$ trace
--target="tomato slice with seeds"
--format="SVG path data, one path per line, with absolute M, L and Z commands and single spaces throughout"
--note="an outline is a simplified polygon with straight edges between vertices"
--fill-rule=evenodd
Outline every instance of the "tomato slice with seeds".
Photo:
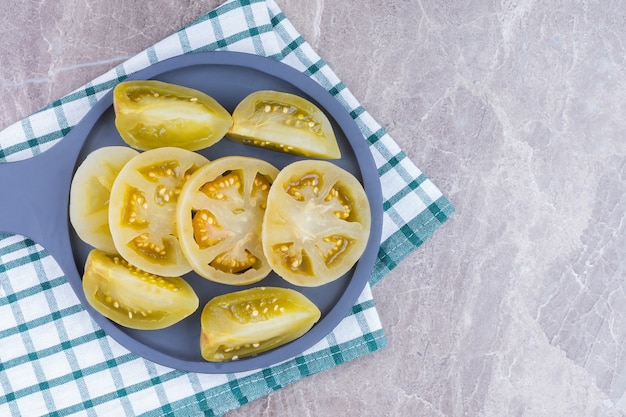
M 109 146 L 95 150 L 89 154 L 77 169 L 72 180 L 70 191 L 69 213 L 70 221 L 80 239 L 97 249 L 114 252 L 115 248 L 109 226 L 108 211 L 111 188 L 119 172 L 128 161 L 138 154 L 136 150 L 123 146 Z
M 178 202 L 176 215 L 177 231 L 182 249 L 194 271 L 203 277 L 212 281 L 232 285 L 242 285 L 258 282 L 270 273 L 271 269 L 264 255 L 261 240 L 261 231 L 268 193 L 279 170 L 272 165 L 257 158 L 238 156 L 227 156 L 215 160 L 195 172 L 184 185 Z
M 206 304 L 201 314 L 201 334 L 200 341 L 201 353 L 204 359 L 211 362 L 223 362 L 255 355 L 278 347 L 305 335 L 321 317 L 321 313 L 315 304 L 302 294 L 292 289 L 276 287 L 256 287 L 249 289 L 217 296 Z
M 154 330 L 168 327 L 184 319 L 196 311 L 199 305 L 199 300 L 193 289 L 182 277 L 164 277 L 148 273 L 130 264 L 118 255 L 98 250 L 92 250 L 87 257 L 82 283 L 87 301 L 98 312 L 116 323 L 129 328 L 144 330 Z
M 364 251 L 370 234 L 371 215 L 369 202 L 362 185 L 351 173 L 327 161 L 311 160 L 301 160 L 293 163 L 282 169 L 270 190 L 267 208 L 263 221 L 262 240 L 264 251 L 270 265 L 277 274 L 294 285 L 310 287 L 323 285 L 339 278 L 353 267 Z
M 331 124 L 326 114 L 314 104 L 303 97 L 288 93 L 268 90 L 252 92 L 238 104 L 232 115 L 233 124 L 226 137 L 237 142 L 303 156 L 331 159 L 337 159 L 342 156 Z
M 109 208 L 109 223 L 113 239 L 117 252 L 129 262 L 150 273 L 165 276 L 179 276 L 191 271 L 191 267 L 187 261 L 180 247 L 176 230 L 176 206 L 183 184 L 196 170 L 208 163 L 207 159 L 200 154 L 179 148 L 165 147 L 143 152 L 133 158 L 122 168 L 112 187 Z
M 203 92 L 183 86 L 155 80 L 133 80 L 120 83 L 114 88 L 113 101 L 115 116 L 115 125 L 123 140 L 133 148 L 144 150 L 167 146 L 174 146 L 194 151 L 208 147 L 221 140 L 232 125 L 232 119 L 230 113 L 212 97 Z

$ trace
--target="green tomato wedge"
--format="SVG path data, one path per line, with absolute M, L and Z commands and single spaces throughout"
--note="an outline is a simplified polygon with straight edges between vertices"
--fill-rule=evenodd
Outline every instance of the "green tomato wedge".
M 115 125 L 123 140 L 132 147 L 139 150 L 147 150 L 166 146 L 182 148 L 193 151 L 209 147 L 222 139 L 233 123 L 230 113 L 212 97 L 200 91 L 179 85 L 153 80 L 124 81 L 114 88 L 113 103 L 115 114 Z
M 92 250 L 88 256 L 83 277 L 83 288 L 87 301 L 96 311 L 118 324 L 129 328 L 143 330 L 154 330 L 166 328 L 184 319 L 196 311 L 199 305 L 199 300 L 194 290 L 182 277 L 164 277 L 147 273 L 132 265 L 116 254 L 112 254 L 98 250 Z
M 242 100 L 235 109 L 232 116 L 233 124 L 226 136 L 228 139 L 245 144 L 302 156 L 329 159 L 340 159 L 341 153 L 331 123 L 323 111 L 310 101 L 300 96 L 288 93 L 269 90 L 260 90 L 252 93 Z
M 320 318 L 321 313 L 317 306 L 301 293 L 291 289 L 276 287 L 256 287 L 249 289 L 217 296 L 209 301 L 203 309 L 201 317 L 201 334 L 200 341 L 201 353 L 204 359 L 211 362 L 223 362 L 255 355 L 283 345 L 296 339 L 307 333 Z

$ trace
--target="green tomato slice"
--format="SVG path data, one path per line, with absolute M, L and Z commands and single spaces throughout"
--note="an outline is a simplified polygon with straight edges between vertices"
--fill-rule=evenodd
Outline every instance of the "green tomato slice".
M 312 160 L 300 160 L 292 163 L 283 168 L 276 178 L 268 196 L 268 202 L 263 222 L 262 241 L 265 254 L 272 269 L 285 280 L 295 285 L 309 287 L 320 286 L 340 278 L 352 268 L 364 252 L 370 235 L 371 219 L 371 209 L 363 186 L 351 173 L 328 161 Z
M 176 206 L 183 184 L 195 171 L 209 162 L 203 155 L 173 146 L 144 151 L 128 161 L 119 173 L 112 187 L 109 208 L 109 225 L 117 253 L 129 262 L 147 272 L 163 276 L 178 276 L 188 273 L 192 269 L 181 249 L 176 232 Z
M 110 146 L 97 149 L 89 154 L 77 169 L 72 180 L 70 191 L 69 213 L 70 221 L 80 239 L 97 249 L 114 252 L 115 248 L 109 226 L 108 212 L 111 188 L 119 172 L 128 161 L 138 154 L 136 150 L 123 146 Z
M 261 241 L 262 223 L 267 202 L 267 197 L 272 183 L 279 170 L 267 162 L 256 158 L 237 156 L 227 156 L 215 160 L 194 172 L 184 185 L 181 191 L 176 208 L 176 221 L 177 233 L 182 250 L 194 271 L 208 280 L 230 285 L 244 285 L 260 281 L 270 273 L 271 269 L 265 257 Z

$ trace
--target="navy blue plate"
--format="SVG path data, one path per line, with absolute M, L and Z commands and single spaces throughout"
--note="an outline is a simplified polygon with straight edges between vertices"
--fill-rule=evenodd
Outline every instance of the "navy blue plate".
M 90 152 L 104 146 L 125 145 L 115 127 L 111 92 L 105 95 L 63 139 L 46 152 L 24 161 L 0 164 L 0 176 L 3 190 L 0 202 L 0 230 L 26 236 L 43 245 L 59 264 L 83 306 L 104 331 L 127 349 L 146 359 L 175 369 L 204 373 L 227 373 L 245 371 L 266 367 L 284 361 L 304 352 L 331 332 L 350 311 L 367 282 L 377 257 L 381 235 L 383 210 L 380 183 L 372 155 L 362 134 L 349 114 L 338 101 L 316 82 L 291 67 L 269 58 L 237 52 L 204 52 L 184 55 L 160 62 L 134 74 L 130 79 L 156 79 L 201 90 L 213 97 L 231 112 L 244 97 L 256 90 L 275 90 L 297 94 L 317 104 L 329 117 L 340 147 L 342 158 L 333 162 L 352 173 L 362 182 L 371 205 L 372 215 L 372 229 L 365 252 L 353 269 L 336 281 L 316 288 L 295 287 L 273 273 L 259 283 L 236 287 L 211 282 L 191 273 L 184 276 L 198 294 L 201 306 L 196 313 L 177 324 L 163 330 L 143 331 L 128 329 L 112 322 L 93 310 L 85 300 L 81 279 L 85 260 L 91 248 L 79 239 L 69 223 L 68 209 L 70 185 L 73 173 Z M 313 301 L 323 313 L 320 321 L 304 336 L 286 345 L 256 356 L 225 363 L 209 363 L 201 357 L 199 345 L 201 309 L 214 296 L 247 288 L 253 286 L 278 286 L 296 289 Z M 224 139 L 214 145 L 199 152 L 210 160 L 229 155 L 251 156 L 267 160 L 279 169 L 301 157 L 244 145 Z

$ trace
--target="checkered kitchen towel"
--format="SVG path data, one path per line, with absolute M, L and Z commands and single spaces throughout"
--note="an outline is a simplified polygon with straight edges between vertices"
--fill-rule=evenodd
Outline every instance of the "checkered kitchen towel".
M 143 359 L 121 347 L 91 321 L 56 263 L 42 247 L 25 237 L 0 233 L 0 398 L 0 415 L 169 415 L 174 416 L 219 415 L 305 377 L 380 349 L 386 342 L 368 285 L 348 316 L 323 340 L 296 358 L 268 368 L 244 373 L 215 375 L 184 372 L 164 367 Z M 106 92 L 125 77 L 154 63 L 177 55 L 210 50 L 231 50 L 267 56 L 297 68 L 321 84 L 349 111 L 361 130 L 373 153 L 383 187 L 384 221 L 382 241 L 378 259 L 369 283 L 374 284 L 433 233 L 454 209 L 433 183 L 422 174 L 389 136 L 356 100 L 328 66 L 294 28 L 273 0 L 230 0 L 184 28 L 67 96 L 0 132 L 0 162 L 29 158 L 49 148 L 66 134 Z

